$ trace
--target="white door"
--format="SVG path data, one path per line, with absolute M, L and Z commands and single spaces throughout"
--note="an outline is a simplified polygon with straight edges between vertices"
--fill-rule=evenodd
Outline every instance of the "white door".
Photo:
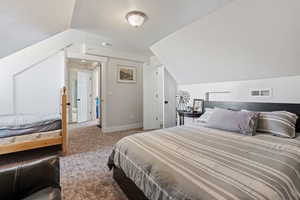
M 146 65 L 143 69 L 143 90 L 144 96 L 143 100 L 144 100 L 143 106 L 144 104 L 144 108 L 143 115 L 144 113 L 143 122 L 143 126 L 144 130 L 158 129 L 162 127 L 163 121 L 163 71 L 163 67 L 150 66 Z
M 90 72 L 81 71 L 77 73 L 77 95 L 78 115 L 78 122 L 83 122 L 91 120 L 91 96 L 92 98 L 91 91 L 91 72 Z
M 164 69 L 164 113 L 164 128 L 167 128 L 176 126 L 176 101 L 177 87 L 177 83 L 176 81 L 166 69 Z

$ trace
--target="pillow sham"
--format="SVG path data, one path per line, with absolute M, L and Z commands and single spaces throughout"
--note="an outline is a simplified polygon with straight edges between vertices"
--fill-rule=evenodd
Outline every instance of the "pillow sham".
M 276 111 L 272 112 L 260 112 L 257 131 L 268 133 L 270 133 L 276 136 L 291 138 L 295 138 L 296 136 L 296 124 L 298 117 L 298 116 L 292 113 L 285 111 Z
M 199 122 L 206 123 L 210 117 L 214 109 L 210 108 L 206 108 L 204 114 L 200 115 L 202 116 L 196 121 Z
M 286 111 L 273 111 L 273 113 L 280 113 L 287 116 L 289 119 L 290 117 L 290 121 L 291 119 L 294 124 L 298 123 L 297 122 L 298 116 L 296 114 Z
M 258 113 L 249 111 L 247 112 L 235 111 L 218 108 L 215 108 L 213 111 L 206 124 L 207 127 L 225 130 L 227 131 L 238 132 L 245 135 L 254 135 L 256 131 L 257 122 L 258 118 Z

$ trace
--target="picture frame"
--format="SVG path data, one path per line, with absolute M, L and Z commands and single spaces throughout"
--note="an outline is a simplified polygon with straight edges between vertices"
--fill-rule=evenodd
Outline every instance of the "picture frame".
M 204 100 L 202 99 L 194 99 L 193 102 L 193 106 L 192 111 L 194 112 L 198 112 L 202 113 L 203 112 L 204 104 Z
M 118 66 L 117 75 L 117 81 L 120 83 L 136 83 L 136 69 L 137 71 L 136 67 L 127 66 L 121 65 Z

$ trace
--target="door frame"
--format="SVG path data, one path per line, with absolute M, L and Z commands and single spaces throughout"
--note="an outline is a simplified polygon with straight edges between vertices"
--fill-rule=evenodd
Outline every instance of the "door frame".
M 106 107 L 107 93 L 106 88 L 107 76 L 106 78 L 107 66 L 108 58 L 100 56 L 89 55 L 81 53 L 67 52 L 66 54 L 66 58 L 70 58 L 83 59 L 87 60 L 96 61 L 100 63 L 99 78 L 100 78 L 99 83 L 100 81 L 99 94 L 101 103 L 100 104 L 100 112 L 99 123 L 99 127 L 102 128 L 106 127 L 106 121 L 107 105 Z M 68 73 L 66 73 L 65 82 L 65 84 L 68 90 Z M 66 67 L 68 66 L 66 65 L 65 65 Z

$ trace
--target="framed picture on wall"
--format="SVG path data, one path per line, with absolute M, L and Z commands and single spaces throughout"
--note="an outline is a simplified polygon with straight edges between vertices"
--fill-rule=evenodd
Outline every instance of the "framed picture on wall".
M 198 112 L 202 113 L 203 112 L 204 100 L 202 99 L 194 99 L 193 102 L 193 112 Z
M 117 73 L 117 78 L 118 82 L 123 83 L 136 83 L 136 67 L 123 66 L 119 65 Z

